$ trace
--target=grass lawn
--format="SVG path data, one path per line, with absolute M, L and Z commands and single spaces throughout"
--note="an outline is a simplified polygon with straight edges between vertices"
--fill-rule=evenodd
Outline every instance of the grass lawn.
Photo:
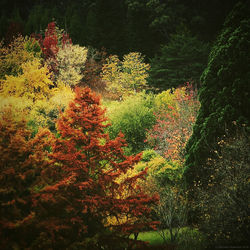
M 158 245 L 162 245 L 164 242 L 163 238 L 160 235 L 157 231 L 151 231 L 147 232 L 143 232 L 139 233 L 138 238 L 136 239 L 144 241 L 149 242 L 149 244 L 153 246 Z M 166 232 L 168 233 L 167 237 L 168 235 L 168 239 L 170 242 L 170 237 L 167 229 Z M 134 236 L 132 235 L 129 237 L 134 238 Z
M 204 240 L 201 233 L 196 229 L 192 229 L 187 227 L 185 227 L 181 229 L 179 233 L 179 237 L 177 245 L 178 245 L 178 249 L 183 250 L 203 250 L 204 248 Z M 158 246 L 162 246 L 164 245 L 164 241 L 163 239 L 157 231 L 151 231 L 147 232 L 143 232 L 139 233 L 138 238 L 136 239 L 148 242 L 152 247 Z M 167 245 L 172 245 L 170 241 L 170 234 L 168 230 L 167 229 L 163 231 L 165 231 L 166 237 Z M 131 234 L 130 238 L 134 238 L 133 234 L 132 236 Z

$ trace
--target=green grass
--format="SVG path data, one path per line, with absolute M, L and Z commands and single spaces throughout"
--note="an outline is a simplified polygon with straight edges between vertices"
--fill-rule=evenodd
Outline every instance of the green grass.
M 178 249 L 183 250 L 203 250 L 205 247 L 205 243 L 204 238 L 200 232 L 196 229 L 192 229 L 187 227 L 185 227 L 180 230 L 179 235 L 178 242 L 177 240 Z M 157 231 L 151 231 L 147 232 L 143 232 L 139 233 L 138 238 L 136 239 L 148 242 L 152 246 L 159 246 L 164 244 L 164 240 L 163 239 Z M 170 245 L 170 234 L 168 230 L 166 230 L 168 229 L 164 230 L 166 235 L 166 240 Z M 131 234 L 130 238 L 134 238 L 133 234 L 132 236 Z
M 164 244 L 164 240 L 163 239 L 157 231 L 151 231 L 147 232 L 143 232 L 139 233 L 138 238 L 136 239 L 144 241 L 149 242 L 149 244 L 153 246 L 157 245 L 161 245 Z M 167 237 L 168 236 L 167 240 L 169 240 L 170 242 L 170 238 L 168 231 L 169 230 L 164 230 L 168 233 Z M 131 236 L 129 237 L 133 238 L 135 237 Z

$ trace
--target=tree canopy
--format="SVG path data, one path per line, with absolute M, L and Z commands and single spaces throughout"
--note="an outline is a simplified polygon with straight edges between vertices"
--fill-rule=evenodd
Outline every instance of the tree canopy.
M 199 98 L 201 105 L 193 131 L 193 134 L 187 145 L 186 166 L 185 176 L 188 186 L 192 189 L 198 182 L 205 187 L 212 170 L 207 163 L 207 159 L 215 157 L 219 150 L 218 139 L 230 133 L 232 136 L 235 132 L 235 124 L 246 127 L 246 131 L 249 131 L 249 120 L 250 114 L 249 110 L 250 102 L 250 87 L 249 76 L 250 76 L 249 65 L 250 61 L 247 53 L 250 49 L 250 13 L 249 3 L 238 3 L 226 19 L 223 29 L 217 39 L 210 54 L 207 67 L 204 71 L 201 79 L 202 83 L 199 93 Z

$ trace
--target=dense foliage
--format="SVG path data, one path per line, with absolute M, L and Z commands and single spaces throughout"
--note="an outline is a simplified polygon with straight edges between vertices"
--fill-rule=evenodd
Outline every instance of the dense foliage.
M 212 240 L 213 244 L 217 242 L 227 242 L 230 244 L 236 244 L 244 241 L 246 236 L 243 233 L 249 223 L 244 216 L 245 212 L 244 202 L 242 203 L 243 196 L 249 189 L 246 181 L 242 175 L 249 167 L 249 161 L 242 147 L 242 142 L 249 152 L 249 120 L 250 114 L 248 108 L 250 104 L 249 58 L 246 53 L 250 48 L 250 34 L 249 3 L 238 3 L 228 17 L 225 22 L 224 28 L 218 38 L 210 54 L 208 64 L 202 76 L 202 85 L 199 94 L 199 98 L 201 105 L 193 131 L 193 133 L 187 145 L 187 151 L 185 177 L 189 192 L 190 210 L 190 220 L 208 233 Z M 242 139 L 236 137 L 238 127 L 245 126 L 245 132 Z M 224 221 L 224 216 L 230 219 Z M 223 221 L 223 226 L 218 225 Z M 234 155 L 237 150 L 237 156 Z M 214 190 L 221 190 L 218 192 Z
M 187 164 L 186 176 L 188 184 L 192 186 L 195 181 L 202 181 L 206 186 L 208 174 L 203 167 L 206 163 L 206 159 L 215 155 L 213 150 L 217 150 L 214 146 L 220 137 L 224 132 L 233 133 L 233 122 L 244 124 L 248 127 L 250 114 L 249 111 L 250 99 L 249 95 L 250 89 L 249 76 L 250 72 L 248 66 L 250 62 L 248 55 L 244 52 L 250 50 L 250 34 L 249 29 L 250 25 L 249 12 L 249 5 L 238 4 L 228 17 L 225 23 L 225 27 L 219 36 L 210 54 L 208 65 L 202 76 L 202 86 L 199 93 L 199 99 L 201 103 L 201 107 L 199 111 L 193 134 L 187 146 L 188 151 L 186 164 Z
M 151 204 L 157 202 L 157 196 L 150 196 L 144 193 L 137 184 L 137 180 L 143 178 L 147 171 L 138 172 L 136 176 L 120 178 L 140 160 L 140 154 L 126 156 L 124 150 L 127 146 L 122 134 L 109 138 L 109 134 L 105 132 L 109 126 L 105 117 L 105 111 L 100 105 L 100 98 L 88 88 L 75 88 L 75 98 L 69 86 L 75 87 L 71 77 L 60 77 L 65 66 L 66 70 L 73 68 L 77 71 L 78 67 L 77 60 L 84 64 L 87 52 L 85 48 L 64 42 L 60 30 L 51 22 L 45 33 L 45 37 L 40 36 L 38 42 L 25 38 L 19 37 L 8 47 L 2 47 L 3 55 L 3 60 L 11 62 L 10 67 L 6 69 L 1 80 L 1 110 L 0 128 L 1 138 L 1 155 L 0 176 L 2 185 L 1 190 L 1 208 L 0 235 L 2 248 L 28 248 L 32 249 L 57 248 L 92 248 L 117 249 L 140 244 L 128 238 L 130 234 L 154 228 L 157 223 L 151 219 Z M 10 48 L 10 54 L 4 53 Z M 36 46 L 41 49 L 36 51 Z M 25 115 L 28 121 L 23 118 Z
M 75 43 L 82 45 L 90 45 L 99 49 L 102 47 L 106 47 L 109 53 L 121 55 L 126 54 L 132 51 L 139 51 L 152 58 L 159 49 L 161 44 L 166 44 L 179 25 L 185 23 L 194 35 L 198 36 L 203 41 L 212 41 L 215 37 L 221 26 L 225 17 L 232 7 L 239 0 L 203 0 L 202 2 L 199 0 L 188 1 L 184 0 L 164 0 L 104 0 L 83 1 L 75 0 L 36 1 L 26 0 L 11 0 L 13 1 L 2 0 L 0 7 L 1 12 L 0 27 L 0 36 L 5 37 L 8 43 L 17 32 L 21 32 L 24 35 L 28 35 L 34 32 L 37 33 L 46 28 L 47 24 L 55 18 L 60 26 L 64 28 L 70 35 Z
M 0 249 L 145 249 L 147 242 L 140 241 L 146 234 L 152 236 L 151 243 L 161 236 L 163 246 L 157 245 L 157 249 L 200 250 L 222 247 L 247 247 L 249 227 L 249 202 L 247 198 L 249 191 L 249 62 L 250 7 L 248 2 L 233 0 L 186 1 L 182 0 L 105 0 L 7 1 L 0 2 L 0 34 L 2 38 L 0 45 Z M 235 2 L 239 2 L 228 16 L 216 41 L 214 39 L 224 19 Z
M 110 105 L 108 110 L 109 118 L 111 122 L 112 126 L 110 126 L 109 131 L 111 137 L 115 137 L 121 132 L 124 134 L 125 138 L 128 143 L 129 151 L 132 152 L 139 152 L 143 150 L 146 146 L 145 139 L 146 139 L 147 129 L 151 129 L 156 119 L 154 114 L 153 105 L 153 97 L 144 93 L 138 93 L 138 94 L 127 97 L 124 101 L 119 103 L 118 101 L 114 102 Z
M 175 88 L 183 84 L 188 81 L 198 86 L 200 85 L 200 76 L 206 65 L 209 48 L 208 44 L 202 42 L 195 37 L 183 27 L 180 27 L 176 34 L 171 35 L 169 42 L 165 45 L 161 47 L 160 51 L 151 61 L 152 67 L 150 71 L 150 75 L 149 84 L 161 90 L 165 90 L 173 87 Z
M 132 243 L 124 237 L 132 232 L 144 230 L 149 226 L 153 227 L 155 223 L 150 221 L 149 216 L 147 221 L 141 221 L 139 216 L 151 213 L 148 205 L 156 201 L 156 197 L 150 197 L 142 192 L 138 192 L 138 186 L 134 183 L 146 173 L 140 172 L 136 177 L 126 178 L 120 183 L 116 181 L 119 176 L 127 172 L 140 159 L 140 155 L 132 156 L 125 156 L 122 148 L 126 145 L 121 135 L 112 141 L 104 131 L 105 126 L 104 110 L 99 107 L 99 99 L 87 89 L 76 89 L 76 96 L 67 109 L 57 122 L 58 138 L 54 138 L 48 130 L 39 132 L 35 137 L 31 139 L 31 132 L 25 128 L 25 122 L 12 120 L 9 113 L 3 112 L 1 119 L 1 151 L 2 155 L 1 170 L 1 178 L 4 185 L 1 191 L 1 241 L 4 246 L 11 246 L 39 248 L 90 247 L 111 249 L 112 244 L 119 239 L 120 243 L 116 247 Z M 116 224 L 107 223 L 107 218 L 111 216 L 116 218 Z M 130 195 L 125 197 L 122 195 L 125 190 L 130 190 Z M 33 237 L 28 238 L 29 231 Z M 51 142 L 45 139 L 51 137 Z M 122 220 L 125 215 L 127 220 Z M 48 152 L 51 147 L 52 153 Z

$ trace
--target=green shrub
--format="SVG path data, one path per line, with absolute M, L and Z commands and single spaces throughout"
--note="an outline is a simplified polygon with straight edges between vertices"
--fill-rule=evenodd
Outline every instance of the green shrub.
M 142 93 L 137 93 L 136 95 L 128 97 L 121 102 L 116 101 L 111 103 L 108 108 L 108 115 L 112 125 L 109 129 L 109 133 L 112 138 L 114 138 L 121 132 L 123 133 L 128 144 L 129 153 L 134 152 L 139 152 L 146 148 L 146 144 L 145 142 L 147 130 L 151 128 L 155 123 L 155 117 L 153 111 L 153 96 Z

